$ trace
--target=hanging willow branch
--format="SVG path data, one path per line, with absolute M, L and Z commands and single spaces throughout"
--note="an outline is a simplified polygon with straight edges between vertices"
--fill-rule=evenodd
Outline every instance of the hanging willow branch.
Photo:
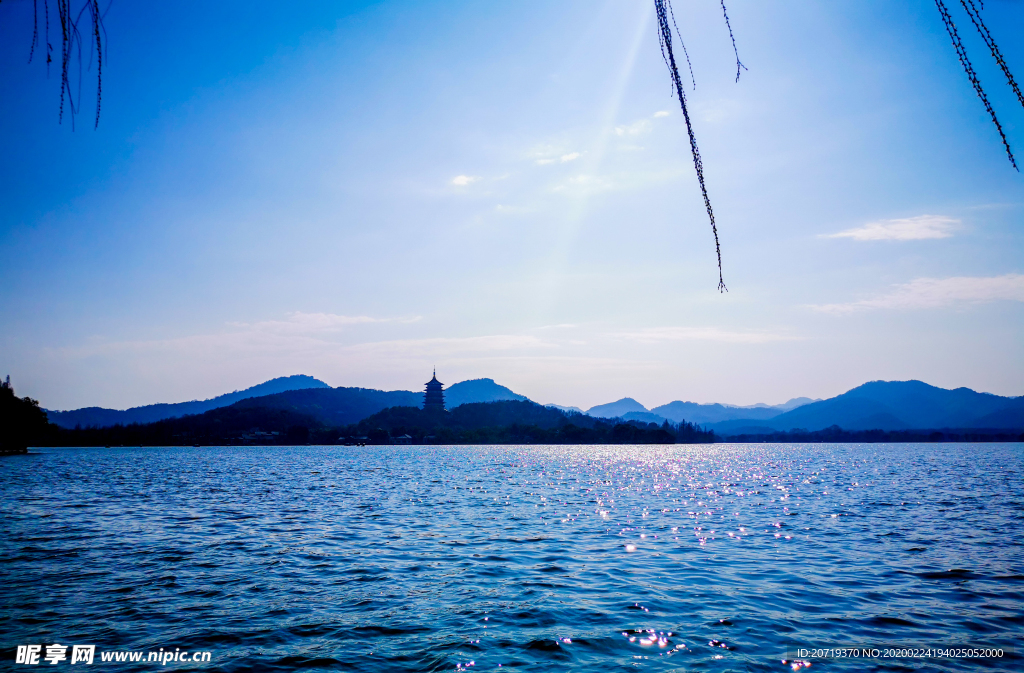
M 62 124 L 66 99 L 73 130 L 81 96 L 83 38 L 79 26 L 88 26 L 89 70 L 93 54 L 97 57 L 97 92 L 94 128 L 98 127 L 102 101 L 102 83 L 104 48 L 106 41 L 106 32 L 103 23 L 104 12 L 100 11 L 99 0 L 85 0 L 76 13 L 72 7 L 72 0 L 55 0 L 61 31 L 61 94 L 59 120 Z M 50 42 L 49 25 L 49 0 L 43 0 L 44 10 L 47 74 L 52 60 L 53 46 Z M 39 42 L 39 23 L 38 0 L 33 0 L 33 34 L 29 57 L 31 64 Z M 78 67 L 77 98 L 73 92 L 69 72 L 72 62 L 76 58 Z M 89 23 L 83 25 L 83 18 Z
M 1008 67 L 998 47 L 983 20 L 978 9 L 973 0 L 961 0 L 962 5 L 972 21 L 1006 78 L 1009 85 L 1016 95 L 1020 103 L 1024 107 L 1024 96 Z M 980 2 L 982 10 L 985 5 Z
M 1013 153 L 1002 127 L 975 72 L 950 14 L 942 0 L 935 0 L 938 10 L 958 56 L 959 60 L 976 92 L 983 103 L 992 120 L 1003 143 L 1011 165 L 1019 172 Z M 1013 86 L 1016 85 L 1007 69 L 1006 72 Z M 997 47 L 992 50 L 994 54 L 999 53 Z M 986 37 L 987 28 L 982 36 Z M 997 60 L 1001 60 L 1001 53 Z
M 677 67 L 672 44 L 672 31 L 669 21 L 671 10 L 670 0 L 654 0 L 659 24 L 659 40 L 663 57 L 669 69 L 673 87 L 682 109 L 688 133 L 694 165 L 714 237 L 720 278 L 718 288 L 720 292 L 727 291 L 723 278 L 720 245 L 713 210 L 708 196 L 703 173 L 703 165 L 695 137 L 687 105 L 685 93 Z
M 678 38 L 687 62 L 688 67 L 691 77 L 693 88 L 695 91 L 695 79 L 691 62 L 685 44 L 683 40 L 674 16 L 674 11 L 672 5 L 669 3 L 668 7 L 675 33 Z M 663 49 L 663 59 L 664 57 L 664 47 Z M 667 60 L 666 61 L 666 65 L 668 65 Z
M 721 0 L 721 5 L 726 24 L 732 44 L 736 61 L 737 68 L 735 81 L 738 82 L 740 77 L 740 69 L 747 70 L 746 66 L 742 64 L 739 58 L 735 40 L 727 12 L 724 0 Z

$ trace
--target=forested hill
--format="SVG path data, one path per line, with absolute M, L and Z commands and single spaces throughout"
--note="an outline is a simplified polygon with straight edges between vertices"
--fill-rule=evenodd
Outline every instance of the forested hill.
M 213 409 L 225 407 L 247 398 L 264 396 L 299 389 L 330 388 L 329 384 L 304 374 L 285 377 L 279 377 L 240 391 L 236 391 L 205 400 L 199 400 L 177 403 L 165 403 L 149 405 L 120 410 L 92 407 L 83 408 L 70 411 L 46 411 L 50 422 L 63 428 L 86 427 L 102 427 L 118 425 L 153 423 L 160 420 L 188 415 L 200 414 Z
M 453 409 L 463 404 L 484 402 L 507 401 L 516 400 L 525 401 L 529 398 L 514 392 L 510 389 L 497 383 L 491 378 L 482 378 L 459 382 L 448 387 L 444 392 L 447 409 Z
M 767 436 L 780 432 L 816 432 L 837 426 L 846 431 L 914 431 L 914 436 L 930 436 L 934 430 L 991 430 L 1024 431 L 1024 397 L 1010 398 L 964 389 L 946 390 L 917 381 L 889 382 L 873 381 L 832 398 L 818 401 L 795 400 L 772 408 L 742 408 L 675 402 L 653 410 L 672 415 L 667 419 L 671 426 L 697 421 L 720 436 Z M 294 426 L 340 429 L 360 423 L 359 433 L 405 427 L 399 434 L 428 434 L 433 422 L 414 415 L 423 402 L 422 392 L 388 391 L 360 388 L 333 388 L 311 377 L 295 376 L 272 380 L 255 387 L 204 401 L 150 406 L 126 410 L 82 409 L 72 412 L 48 412 L 51 421 L 65 428 L 142 424 L 235 406 L 242 410 L 230 416 L 261 428 L 260 413 L 274 411 L 276 419 L 295 416 Z M 612 426 L 648 427 L 653 421 L 659 428 L 666 419 L 629 398 L 591 409 L 590 415 L 574 414 L 549 406 L 543 408 L 490 379 L 477 379 L 454 384 L 445 391 L 449 411 L 441 428 L 455 433 L 510 426 L 535 426 L 547 432 L 568 424 L 580 428 L 596 428 L 599 421 Z M 407 409 L 373 419 L 367 418 L 396 407 Z M 481 403 L 514 404 L 463 409 Z M 796 408 L 780 409 L 797 401 Z M 599 432 L 593 441 L 604 442 Z M 709 420 L 724 415 L 727 420 Z M 403 425 L 394 425 L 401 416 Z
M 329 427 L 339 427 L 354 423 L 390 407 L 417 407 L 423 404 L 423 394 L 406 391 L 385 391 L 361 388 L 328 388 L 322 389 L 298 390 L 244 400 L 234 405 L 239 407 L 272 409 L 304 415 L 314 418 L 318 424 Z
M 338 426 L 356 422 L 383 409 L 394 406 L 422 406 L 424 393 L 399 390 L 391 391 L 351 387 L 345 388 L 332 388 L 324 382 L 309 376 L 291 376 L 277 378 L 247 389 L 205 400 L 170 404 L 157 404 L 120 410 L 92 407 L 68 411 L 47 411 L 50 422 L 65 428 L 142 424 L 202 413 L 214 409 L 226 407 L 244 400 L 248 405 L 292 411 L 313 416 L 325 425 Z M 445 390 L 446 404 L 450 408 L 469 403 L 528 399 L 487 378 L 458 382 Z
M 714 434 L 687 423 L 673 424 L 665 421 L 661 424 L 598 418 L 539 405 L 529 401 L 512 400 L 487 403 L 468 403 L 443 413 L 408 407 L 389 408 L 341 430 L 342 441 L 379 443 L 400 442 L 423 444 L 633 444 L 670 443 L 710 443 L 715 441 Z
M 404 443 L 439 444 L 541 443 L 620 444 L 695 442 L 714 442 L 714 435 L 687 424 L 650 424 L 634 421 L 624 423 L 566 413 L 527 401 L 506 401 L 464 404 L 450 411 L 426 411 L 414 406 L 390 407 L 352 424 L 338 426 L 325 423 L 317 416 L 298 409 L 313 409 L 312 405 L 259 406 L 251 399 L 198 415 L 164 420 L 149 424 L 68 430 L 61 430 L 51 443 L 68 446 L 138 446 L 278 444 Z M 281 394 L 282 398 L 303 397 L 293 392 Z M 297 391 L 322 393 L 329 391 Z
M 1003 397 L 987 393 L 980 393 L 967 388 L 943 389 L 916 380 L 906 381 L 877 381 L 866 383 L 830 399 L 810 403 L 768 419 L 739 419 L 712 424 L 718 434 L 732 435 L 796 430 L 816 431 L 835 426 L 848 430 L 909 430 L 959 428 L 1024 430 L 1024 398 Z

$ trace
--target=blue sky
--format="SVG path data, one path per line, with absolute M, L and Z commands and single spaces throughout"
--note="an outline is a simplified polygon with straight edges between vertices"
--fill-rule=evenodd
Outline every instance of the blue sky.
M 283 375 L 307 373 L 335 385 L 418 390 L 436 364 L 442 382 L 489 376 L 538 401 L 586 407 L 630 395 L 650 407 L 677 399 L 742 404 L 834 395 L 870 379 L 913 379 L 1010 395 L 1024 395 L 1024 178 L 1011 168 L 985 110 L 969 87 L 932 1 L 728 2 L 744 72 L 737 84 L 731 44 L 715 0 L 676 0 L 676 16 L 693 63 L 697 89 L 688 92 L 722 244 L 727 294 L 718 294 L 713 242 L 689 155 L 686 132 L 658 47 L 652 1 L 602 0 L 552 2 L 114 3 L 107 16 L 108 45 L 101 126 L 91 129 L 94 102 L 87 72 L 76 131 L 57 123 L 60 74 L 28 59 L 32 2 L 0 5 L 0 372 L 47 408 L 116 407 L 208 397 Z M 955 2 L 949 3 L 1020 163 L 1024 163 L 1024 114 Z M 1019 79 L 1024 79 L 1024 2 L 989 0 L 983 13 Z

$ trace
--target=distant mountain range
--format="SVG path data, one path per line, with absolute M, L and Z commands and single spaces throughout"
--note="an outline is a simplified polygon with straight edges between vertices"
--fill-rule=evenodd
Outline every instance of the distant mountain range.
M 963 388 L 951 390 L 935 387 L 919 381 L 886 382 L 874 380 L 833 398 L 804 405 L 765 420 L 733 419 L 709 425 L 720 435 L 798 429 L 813 431 L 835 426 L 848 430 L 865 430 L 869 429 L 892 430 L 934 428 L 970 428 L 1015 429 L 1024 428 L 1024 397 L 1004 397 Z
M 850 431 L 876 429 L 889 431 L 933 428 L 1024 429 L 1024 397 L 1003 397 L 962 388 L 947 390 L 916 381 L 890 382 L 874 381 L 827 400 L 795 398 L 781 405 L 738 406 L 677 401 L 649 409 L 630 397 L 590 408 L 586 413 L 590 417 L 659 423 L 688 421 L 714 430 L 719 436 L 763 434 L 800 429 L 813 432 L 836 426 Z M 389 407 L 422 407 L 422 392 L 377 390 L 360 388 L 333 388 L 309 375 L 277 378 L 254 387 L 207 400 L 144 406 L 121 411 L 94 407 L 69 411 L 47 411 L 50 421 L 62 427 L 107 427 L 118 424 L 147 423 L 233 406 L 241 410 L 263 408 L 314 418 L 320 423 L 334 427 L 356 423 Z M 451 410 L 463 404 L 530 400 L 486 377 L 457 383 L 445 389 L 446 405 Z M 578 408 L 547 405 L 567 412 L 582 413 Z
M 515 393 L 508 388 L 500 385 L 490 378 L 484 378 L 465 381 L 451 385 L 444 391 L 446 407 L 454 408 L 463 404 L 472 403 L 504 401 L 528 401 L 527 397 Z
M 70 411 L 46 411 L 51 423 L 69 429 L 77 427 L 108 427 L 116 425 L 142 424 L 206 412 L 215 409 L 236 405 L 243 408 L 261 407 L 289 411 L 310 416 L 327 425 L 344 425 L 357 422 L 388 407 L 403 406 L 422 407 L 423 392 L 387 391 L 359 388 L 333 388 L 324 382 L 309 376 L 297 375 L 277 378 L 247 389 L 205 400 L 170 404 L 158 404 L 119 410 L 91 407 Z M 449 387 L 445 390 L 446 404 L 450 409 L 467 403 L 505 401 L 526 401 L 526 397 L 518 394 L 488 378 L 460 382 Z
M 657 422 L 667 419 L 676 423 L 684 420 L 713 429 L 720 436 L 766 433 L 799 429 L 816 432 L 836 425 L 846 430 L 900 430 L 933 428 L 1024 429 L 1024 397 L 1004 397 L 963 388 L 953 390 L 943 389 L 918 381 L 877 381 L 867 383 L 828 400 L 813 400 L 803 396 L 775 406 L 761 404 L 745 407 L 677 401 L 648 410 L 631 397 L 588 409 L 588 415 Z
M 322 389 L 294 390 L 273 395 L 247 399 L 235 405 L 242 407 L 261 407 L 310 416 L 327 426 L 338 426 L 356 423 L 389 407 L 423 407 L 423 393 L 406 391 L 385 391 L 357 388 L 329 388 Z M 454 384 L 445 391 L 446 407 L 452 409 L 468 403 L 510 401 L 529 401 L 523 396 L 519 395 L 489 379 L 477 379 Z
M 703 425 L 732 420 L 761 420 L 773 418 L 798 407 L 818 401 L 804 397 L 792 399 L 783 404 L 773 406 L 762 404 L 743 407 L 719 404 L 702 404 L 691 402 L 675 401 L 649 410 L 633 398 L 624 398 L 612 403 L 592 407 L 586 413 L 592 416 L 606 418 L 620 417 L 626 420 L 639 420 L 662 423 L 666 419 L 676 423 L 686 421 Z
M 545 407 L 557 409 L 566 412 L 572 412 L 582 414 L 586 413 L 581 408 L 574 406 L 566 406 L 554 404 L 546 404 Z
M 77 426 L 86 427 L 106 427 L 119 424 L 126 425 L 134 423 L 150 423 L 165 419 L 203 413 L 218 408 L 225 407 L 247 398 L 269 395 L 297 389 L 330 388 L 328 384 L 309 376 L 301 375 L 279 377 L 241 391 L 236 391 L 206 400 L 177 403 L 149 405 L 122 410 L 90 407 L 69 411 L 46 411 L 49 421 L 61 427 L 71 429 Z

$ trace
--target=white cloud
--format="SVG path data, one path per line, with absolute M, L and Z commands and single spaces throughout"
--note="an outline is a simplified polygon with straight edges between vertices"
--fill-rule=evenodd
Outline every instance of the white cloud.
M 868 223 L 860 227 L 850 229 L 824 236 L 828 238 L 848 238 L 860 241 L 895 240 L 915 240 L 949 238 L 959 228 L 960 220 L 942 216 L 922 215 L 909 218 L 886 220 Z
M 717 125 L 728 123 L 734 120 L 745 111 L 745 107 L 737 98 L 718 98 L 709 100 L 694 100 L 691 115 L 704 123 Z
M 548 147 L 534 153 L 536 165 L 547 165 L 560 162 L 565 163 L 573 161 L 580 157 L 581 153 L 577 151 L 571 152 L 560 151 L 553 148 Z
M 518 359 L 527 362 L 550 355 L 556 347 L 532 335 L 502 334 L 457 338 L 424 338 L 360 341 L 356 331 L 334 331 L 335 324 L 351 324 L 344 320 L 309 318 L 310 314 L 299 314 L 298 319 L 227 325 L 224 331 L 157 340 L 109 341 L 96 338 L 80 346 L 40 349 L 41 361 L 64 372 L 101 363 L 105 386 L 111 379 L 122 384 L 107 391 L 104 400 L 97 399 L 98 389 L 94 387 L 87 398 L 49 408 L 72 408 L 100 403 L 117 408 L 171 400 L 202 399 L 288 373 L 306 373 L 343 385 L 409 389 L 421 384 L 420 376 L 434 365 L 444 364 L 451 377 L 455 369 L 470 378 L 523 369 L 506 363 Z M 141 391 L 126 394 L 123 383 L 145 381 Z M 410 381 L 410 372 L 417 373 Z
M 654 343 L 670 341 L 681 341 L 698 340 L 740 344 L 752 344 L 796 340 L 798 337 L 762 331 L 733 331 L 712 327 L 659 327 L 627 332 L 621 332 L 614 335 L 620 338 L 645 343 Z
M 542 348 L 549 348 L 553 346 L 531 335 L 490 335 L 475 337 L 407 339 L 371 342 L 347 346 L 344 350 L 360 357 L 370 357 L 377 360 L 386 361 L 396 358 L 443 358 L 464 357 L 487 353 L 512 352 Z
M 663 111 L 665 110 L 661 111 L 658 111 L 654 113 L 653 117 L 656 118 L 668 117 L 671 113 L 668 111 Z
M 451 179 L 451 184 L 457 186 L 466 186 L 481 179 L 477 176 L 459 175 Z
M 225 330 L 213 333 L 191 335 L 167 339 L 139 341 L 109 341 L 97 339 L 84 346 L 50 350 L 62 353 L 73 358 L 125 352 L 146 353 L 188 353 L 198 361 L 240 358 L 257 353 L 272 354 L 319 351 L 325 349 L 332 352 L 338 348 L 342 334 L 355 325 L 378 323 L 405 324 L 420 321 L 420 316 L 400 318 L 376 318 L 368 316 L 346 316 L 333 314 L 293 312 L 284 320 L 272 320 L 249 323 L 236 322 L 226 323 Z
M 348 316 L 324 313 L 312 313 L 294 312 L 289 314 L 286 320 L 273 320 L 254 323 L 228 323 L 228 326 L 236 329 L 283 334 L 312 334 L 336 332 L 353 325 L 372 323 L 393 322 L 400 322 L 405 323 L 418 321 L 420 317 L 404 318 L 377 318 L 366 316 Z
M 258 355 L 273 358 L 299 354 L 335 360 L 376 356 L 381 363 L 395 357 L 449 357 L 479 353 L 490 353 L 548 348 L 553 345 L 531 335 L 501 334 L 470 337 L 401 339 L 355 342 L 339 338 L 337 334 L 345 326 L 362 323 L 412 323 L 421 318 L 391 319 L 296 313 L 288 321 L 267 321 L 255 323 L 229 323 L 223 332 L 192 335 L 168 339 L 139 341 L 98 341 L 82 346 L 49 350 L 71 358 L 91 357 L 102 354 L 134 353 L 181 353 L 199 360 L 239 359 Z
M 546 165 L 558 162 L 560 156 L 566 155 L 569 149 L 564 143 L 551 144 L 543 143 L 535 146 L 527 152 L 527 157 L 533 159 L 537 165 Z
M 615 127 L 614 132 L 619 136 L 636 136 L 648 132 L 651 128 L 650 120 L 642 119 L 632 124 Z
M 608 191 L 616 188 L 615 183 L 607 177 L 584 174 L 581 174 L 569 177 L 566 181 L 552 187 L 551 191 L 558 193 L 567 193 L 572 195 L 591 194 Z
M 1015 301 L 1024 302 L 1024 274 L 1007 274 L 1002 276 L 988 277 L 955 277 L 942 279 L 920 278 L 905 284 L 896 285 L 892 291 L 879 297 L 841 304 L 820 305 L 812 307 L 832 314 L 846 314 L 861 310 L 878 309 L 897 309 L 906 310 L 936 308 L 963 303 L 976 304 L 997 301 Z

